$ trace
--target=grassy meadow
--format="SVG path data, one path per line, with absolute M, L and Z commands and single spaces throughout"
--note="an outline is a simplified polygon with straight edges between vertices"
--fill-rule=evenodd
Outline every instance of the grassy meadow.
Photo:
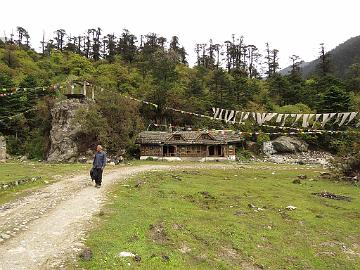
M 74 174 L 84 173 L 92 166 L 88 164 L 57 164 L 47 163 L 32 161 L 21 162 L 15 161 L 10 161 L 5 163 L 0 163 L 0 183 L 5 183 L 20 179 L 37 177 L 41 177 L 40 179 L 34 182 L 25 183 L 10 189 L 4 190 L 0 190 L 0 204 L 4 203 L 19 196 L 27 194 L 26 192 L 45 185 L 46 184 L 57 180 L 61 180 L 63 176 L 67 176 Z
M 244 166 L 240 165 L 233 169 L 200 170 L 183 170 L 168 172 L 149 172 L 134 177 L 127 182 L 117 184 L 108 195 L 108 203 L 102 212 L 96 217 L 95 226 L 89 235 L 86 244 L 94 256 L 89 260 L 80 259 L 70 268 L 83 269 L 324 269 L 360 269 L 360 188 L 349 184 L 320 179 L 319 175 L 323 168 L 303 165 L 294 166 L 289 165 L 251 164 Z M 351 201 L 328 199 L 311 194 L 326 191 L 351 197 Z M 131 252 L 139 256 L 135 258 L 118 256 L 121 251 Z M 306 175 L 307 179 L 298 184 L 292 183 L 300 175 Z M 296 210 L 288 210 L 287 206 L 295 206 Z

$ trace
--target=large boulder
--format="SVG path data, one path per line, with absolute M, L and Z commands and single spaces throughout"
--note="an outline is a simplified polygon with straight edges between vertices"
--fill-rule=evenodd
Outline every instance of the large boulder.
M 308 144 L 305 142 L 297 138 L 291 137 L 282 136 L 277 138 L 271 142 L 272 145 L 274 150 L 279 153 L 287 153 L 304 152 L 308 151 Z
M 82 129 L 80 125 L 74 121 L 75 116 L 77 111 L 82 108 L 88 108 L 89 102 L 85 100 L 75 99 L 68 99 L 56 103 L 54 107 L 51 111 L 52 121 L 52 128 L 50 132 L 50 138 L 51 146 L 48 155 L 47 160 L 51 162 L 74 162 L 78 160 L 79 156 L 79 150 L 77 144 L 77 135 Z
M 5 161 L 7 156 L 6 153 L 6 142 L 5 137 L 1 136 L 0 137 L 0 161 Z

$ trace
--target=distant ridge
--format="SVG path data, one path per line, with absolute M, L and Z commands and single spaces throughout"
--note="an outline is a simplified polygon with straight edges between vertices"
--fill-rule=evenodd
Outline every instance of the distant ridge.
M 344 78 L 348 69 L 352 64 L 356 63 L 360 63 L 360 36 L 356 36 L 351 38 L 344 42 L 340 44 L 335 48 L 330 51 L 331 56 L 332 70 L 334 75 L 340 78 Z M 315 59 L 314 61 L 301 63 L 301 69 L 304 77 L 308 77 L 313 73 L 314 73 L 319 62 L 319 59 Z M 285 75 L 289 73 L 291 69 L 290 66 L 281 70 L 279 73 Z

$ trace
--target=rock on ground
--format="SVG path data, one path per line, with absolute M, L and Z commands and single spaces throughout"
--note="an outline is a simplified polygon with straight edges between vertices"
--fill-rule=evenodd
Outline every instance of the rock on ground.
M 318 151 L 309 151 L 307 152 L 293 153 L 273 154 L 264 158 L 264 161 L 271 162 L 279 164 L 297 164 L 301 165 L 308 164 L 319 164 L 323 166 L 327 166 L 329 165 L 331 160 L 333 160 L 333 156 L 330 153 Z
M 308 151 L 308 144 L 305 142 L 297 138 L 291 137 L 281 136 L 272 141 L 272 143 L 273 147 L 276 152 L 281 153 L 287 153 L 304 152 Z

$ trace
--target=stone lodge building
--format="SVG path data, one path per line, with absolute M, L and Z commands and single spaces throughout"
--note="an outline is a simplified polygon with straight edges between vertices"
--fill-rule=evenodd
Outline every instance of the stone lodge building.
M 235 150 L 237 144 L 241 143 L 243 139 L 240 134 L 237 134 L 233 131 L 183 131 L 171 132 L 145 131 L 140 133 L 136 141 L 140 146 L 140 159 L 144 160 L 150 158 L 168 160 L 191 160 L 195 161 L 226 160 L 235 160 Z

